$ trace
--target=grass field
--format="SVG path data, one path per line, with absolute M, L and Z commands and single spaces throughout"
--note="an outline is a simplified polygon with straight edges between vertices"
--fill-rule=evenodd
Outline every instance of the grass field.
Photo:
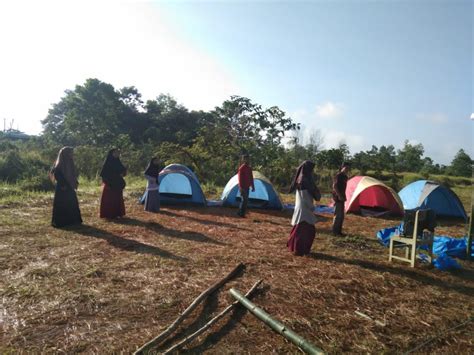
M 417 353 L 474 353 L 474 323 L 445 332 L 474 315 L 474 264 L 461 260 L 463 269 L 450 274 L 422 264 L 413 269 L 404 264 L 387 262 L 388 251 L 377 243 L 375 234 L 379 229 L 398 224 L 398 219 L 379 219 L 348 215 L 344 226 L 349 237 L 337 238 L 330 236 L 330 215 L 320 215 L 312 254 L 307 257 L 294 257 L 286 251 L 286 242 L 290 229 L 291 212 L 251 211 L 246 219 L 237 218 L 233 208 L 164 208 L 160 214 L 146 214 L 136 201 L 141 192 L 140 182 L 132 182 L 126 192 L 127 218 L 113 222 L 98 219 L 99 188 L 92 184 L 82 186 L 79 195 L 84 222 L 80 227 L 62 230 L 50 227 L 52 193 L 4 194 L 0 202 L 0 291 L 2 306 L 0 317 L 0 352 L 46 352 L 129 353 L 161 332 L 205 289 L 242 261 L 247 269 L 198 308 L 171 339 L 175 341 L 192 332 L 232 301 L 227 291 L 232 286 L 244 292 L 258 279 L 263 279 L 263 285 L 252 301 L 320 348 L 329 353 L 404 353 L 432 337 L 437 338 L 420 349 Z M 185 348 L 188 353 L 298 353 L 297 348 L 272 331 L 243 309 L 239 308 Z M 461 237 L 466 233 L 463 222 L 440 222 L 437 233 Z M 465 204 L 469 204 L 471 190 L 462 188 L 457 191 Z M 158 350 L 163 350 L 171 345 L 169 340 Z M 292 201 L 292 196 L 284 196 L 285 200 Z

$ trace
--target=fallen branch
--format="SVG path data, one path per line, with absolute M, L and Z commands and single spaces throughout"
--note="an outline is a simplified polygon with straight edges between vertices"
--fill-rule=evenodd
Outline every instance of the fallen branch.
M 148 353 L 150 349 L 154 347 L 160 343 L 172 333 L 183 321 L 204 299 L 215 291 L 223 285 L 243 268 L 245 264 L 239 263 L 229 274 L 220 280 L 215 283 L 199 295 L 181 314 L 169 327 L 156 337 L 144 345 L 134 352 L 134 355 Z
M 231 295 L 235 298 L 244 306 L 254 315 L 277 332 L 292 342 L 296 345 L 302 350 L 306 353 L 311 354 L 324 354 L 324 352 L 316 347 L 312 344 L 304 339 L 281 323 L 271 318 L 271 316 L 251 302 L 238 291 L 232 288 L 230 290 Z
M 163 354 L 169 354 L 180 349 L 185 345 L 189 343 L 204 332 L 228 313 L 233 310 L 235 306 L 239 305 L 239 301 L 235 301 L 227 307 L 221 312 L 213 318 L 201 328 L 178 343 L 166 350 Z M 263 280 L 258 280 L 252 287 L 245 295 L 245 297 L 248 297 L 255 291 L 262 281 Z
M 416 347 L 410 350 L 403 354 L 410 354 L 417 351 L 426 345 L 442 337 L 448 332 L 462 327 L 473 321 L 474 321 L 474 316 L 472 316 L 465 321 L 457 325 L 450 328 L 446 329 L 434 336 L 423 342 Z

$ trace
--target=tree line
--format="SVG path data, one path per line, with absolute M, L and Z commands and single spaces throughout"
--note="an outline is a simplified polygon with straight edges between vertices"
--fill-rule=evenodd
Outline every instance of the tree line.
M 0 135 L 0 179 L 12 182 L 39 174 L 49 168 L 59 148 L 66 145 L 75 147 L 76 162 L 82 175 L 89 178 L 96 177 L 106 152 L 110 147 L 119 147 L 131 173 L 140 174 L 149 159 L 156 154 L 164 163 L 179 162 L 187 165 L 194 170 L 203 181 L 223 185 L 236 171 L 239 154 L 246 153 L 251 155 L 253 168 L 265 174 L 275 183 L 282 186 L 286 185 L 294 169 L 302 160 L 312 159 L 320 170 L 336 170 L 343 161 L 351 161 L 354 168 L 365 174 L 370 171 L 375 174 L 409 172 L 419 173 L 424 175 L 439 174 L 470 177 L 472 173 L 472 159 L 463 149 L 458 152 L 449 166 L 435 164 L 432 159 L 424 155 L 423 144 L 412 144 L 406 141 L 401 149 L 396 150 L 393 145 L 376 147 L 352 154 L 347 145 L 342 142 L 337 148 L 324 149 L 324 137 L 317 131 L 312 134 L 308 142 L 302 142 L 296 133 L 301 126 L 276 106 L 265 108 L 245 97 L 233 96 L 211 111 L 194 111 L 186 108 L 169 95 L 160 94 L 156 99 L 144 101 L 136 87 L 125 87 L 117 90 L 110 84 L 94 79 L 88 79 L 85 83 L 65 92 L 64 96 L 51 107 L 46 118 L 42 122 L 44 133 L 25 142 L 11 142 Z

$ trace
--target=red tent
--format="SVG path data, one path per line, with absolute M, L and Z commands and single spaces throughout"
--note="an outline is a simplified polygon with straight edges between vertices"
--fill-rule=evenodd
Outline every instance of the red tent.
M 403 205 L 398 195 L 395 191 L 378 180 L 367 176 L 355 176 L 348 181 L 346 189 L 346 195 L 345 212 L 356 212 L 371 214 L 375 215 L 380 214 L 384 214 L 403 215 Z

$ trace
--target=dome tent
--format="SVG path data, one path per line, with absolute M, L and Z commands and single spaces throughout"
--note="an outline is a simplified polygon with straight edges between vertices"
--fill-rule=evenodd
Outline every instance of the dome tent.
M 283 205 L 278 194 L 269 180 L 264 175 L 257 171 L 253 172 L 255 190 L 253 193 L 250 189 L 248 207 L 251 208 L 274 209 L 280 210 L 283 209 Z M 235 175 L 229 180 L 224 189 L 221 198 L 223 201 L 223 206 L 229 206 L 238 207 L 240 203 L 241 197 L 238 185 L 238 175 Z
M 354 176 L 348 181 L 346 189 L 346 194 L 345 211 L 365 214 L 378 215 L 388 214 L 397 215 L 403 215 L 404 212 L 401 200 L 395 191 L 378 180 L 368 176 Z
M 179 164 L 171 164 L 162 169 L 159 174 L 159 184 L 160 202 L 165 205 L 190 204 L 206 205 L 206 199 L 196 175 L 186 166 Z
M 404 187 L 399 193 L 404 209 L 425 208 L 433 209 L 436 213 L 437 216 L 454 217 L 459 217 L 467 220 L 467 215 L 459 198 L 452 190 L 447 187 L 432 181 L 424 180 L 418 180 Z

